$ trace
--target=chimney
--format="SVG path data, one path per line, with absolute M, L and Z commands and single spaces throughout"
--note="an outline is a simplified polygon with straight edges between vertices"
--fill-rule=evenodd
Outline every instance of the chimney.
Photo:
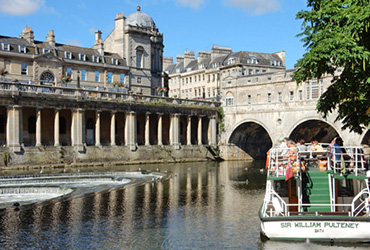
M 102 55 L 104 55 L 104 44 L 101 37 L 102 32 L 100 30 L 96 30 L 95 33 L 95 42 L 93 46 L 93 48 L 98 50 L 98 52 Z
M 19 37 L 26 40 L 31 44 L 34 44 L 34 35 L 31 27 L 26 27 L 22 32 L 21 36 Z
M 232 48 L 228 47 L 224 47 L 215 45 L 212 46 L 211 56 L 211 60 L 213 60 L 218 57 L 225 56 L 225 57 L 230 54 L 232 53 Z
M 177 55 L 176 59 L 176 63 L 179 63 L 184 61 L 184 55 Z
M 184 67 L 186 67 L 191 61 L 195 60 L 195 56 L 194 51 L 185 51 L 184 56 Z
M 207 59 L 211 57 L 211 52 L 207 51 L 198 51 L 198 56 L 197 60 L 199 64 L 202 60 Z
M 173 64 L 173 57 L 163 57 L 163 68 L 164 70 L 169 66 Z
M 55 45 L 55 37 L 53 29 L 52 31 L 51 29 L 46 37 L 46 42 L 48 42 L 54 49 Z
M 96 30 L 95 33 L 95 43 L 94 44 L 102 43 L 102 39 L 101 36 L 102 32 L 100 30 Z

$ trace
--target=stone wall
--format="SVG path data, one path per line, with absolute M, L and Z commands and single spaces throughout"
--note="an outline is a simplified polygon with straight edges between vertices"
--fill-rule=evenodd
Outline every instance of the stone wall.
M 73 147 L 26 147 L 26 149 L 20 153 L 9 153 L 10 159 L 7 165 L 9 167 L 15 167 L 19 166 L 26 167 L 44 166 L 48 165 L 53 166 L 84 165 L 105 164 L 110 165 L 138 163 L 169 162 L 200 161 L 205 161 L 210 159 L 211 155 L 207 151 L 205 147 L 201 145 L 182 145 L 180 150 L 176 150 L 171 146 L 160 146 L 154 145 L 152 146 L 138 146 L 136 151 L 132 151 L 127 147 L 116 146 L 90 147 L 86 147 L 86 151 L 82 153 L 77 153 L 73 151 Z M 5 150 L 0 150 L 1 157 L 0 162 L 0 169 L 5 166 L 3 159 L 6 150 L 3 148 Z

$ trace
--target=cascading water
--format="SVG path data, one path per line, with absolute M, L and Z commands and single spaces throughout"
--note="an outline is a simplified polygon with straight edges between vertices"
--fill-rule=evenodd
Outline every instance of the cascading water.
M 4 176 L 0 177 L 0 208 L 3 208 L 11 206 L 15 204 L 23 205 L 59 197 L 62 196 L 82 194 L 94 192 L 121 186 L 125 185 L 134 181 L 140 180 L 144 181 L 148 180 L 152 181 L 163 177 L 162 175 L 149 173 L 137 172 L 93 172 L 91 173 L 70 173 L 58 174 L 30 175 Z

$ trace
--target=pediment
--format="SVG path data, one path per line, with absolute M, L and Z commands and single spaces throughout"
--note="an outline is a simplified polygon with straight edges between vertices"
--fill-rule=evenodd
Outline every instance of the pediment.
M 40 62 L 41 61 L 54 62 L 63 63 L 63 61 L 61 59 L 50 52 L 49 53 L 43 54 L 36 57 L 35 60 L 36 61 Z

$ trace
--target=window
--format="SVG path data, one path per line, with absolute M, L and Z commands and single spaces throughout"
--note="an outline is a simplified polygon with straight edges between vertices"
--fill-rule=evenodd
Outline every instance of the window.
M 257 58 L 253 57 L 251 57 L 247 59 L 247 63 L 254 64 L 258 64 L 258 62 Z
M 99 82 L 100 80 L 100 74 L 97 70 L 95 73 L 95 82 Z
M 315 100 L 319 98 L 323 90 L 322 81 L 318 82 L 316 79 L 306 83 L 306 88 L 307 94 L 306 92 L 306 97 L 309 101 L 309 99 Z
M 26 53 L 27 51 L 26 46 L 22 45 L 19 45 L 19 52 L 22 53 Z
M 282 100 L 282 92 L 278 92 L 278 102 L 280 102 L 281 104 Z
M 137 46 L 136 53 L 136 67 L 139 68 L 143 68 L 144 65 L 143 60 L 144 51 L 143 47 L 139 46 L 138 48 Z
M 67 72 L 66 73 L 67 77 L 72 77 L 72 68 L 67 68 Z
M 276 60 L 271 60 L 270 62 L 271 66 L 280 66 L 281 65 L 280 61 Z
M 226 101 L 225 99 L 226 103 L 226 106 L 232 106 L 233 104 L 233 96 L 230 96 L 226 97 Z
M 86 54 L 81 54 L 80 52 L 79 56 L 79 60 L 84 61 L 86 61 Z
M 295 92 L 291 91 L 289 93 L 289 100 L 292 101 L 294 100 L 294 93 Z
M 10 51 L 10 44 L 6 43 L 2 43 L 2 50 L 6 51 Z
M 200 64 L 199 67 L 199 69 L 202 69 L 206 66 L 204 64 Z
M 267 102 L 270 103 L 271 103 L 271 93 L 268 93 L 267 96 Z
M 112 83 L 112 76 L 113 76 L 112 72 L 108 72 L 107 77 L 107 79 L 108 83 Z
M 81 80 L 84 81 L 86 80 L 86 70 L 82 70 L 81 73 Z
M 28 67 L 27 63 L 22 63 L 21 66 L 21 74 L 23 75 L 27 75 Z
M 93 59 L 94 64 L 95 63 L 99 63 L 99 56 L 95 56 L 94 54 Z
M 43 48 L 43 54 L 49 53 L 51 51 L 49 49 Z
M 229 65 L 237 63 L 236 62 L 236 58 L 229 58 L 227 64 Z
M 142 81 L 141 77 L 138 77 L 137 79 L 137 83 L 141 83 L 141 79 Z
M 256 70 L 255 73 L 258 74 L 259 74 L 260 70 Z
M 250 104 L 251 104 L 251 95 L 248 95 L 247 98 L 247 103 Z
M 299 100 L 302 101 L 303 99 L 303 91 L 301 90 L 299 90 Z
M 112 64 L 114 65 L 118 65 L 118 59 L 114 58 L 112 58 Z
M 125 82 L 125 74 L 120 74 L 120 82 L 123 83 Z
M 249 69 L 248 72 L 249 75 L 252 75 L 253 73 L 253 69 Z
M 68 59 L 72 59 L 72 53 L 68 51 L 66 51 L 65 54 L 65 58 Z

